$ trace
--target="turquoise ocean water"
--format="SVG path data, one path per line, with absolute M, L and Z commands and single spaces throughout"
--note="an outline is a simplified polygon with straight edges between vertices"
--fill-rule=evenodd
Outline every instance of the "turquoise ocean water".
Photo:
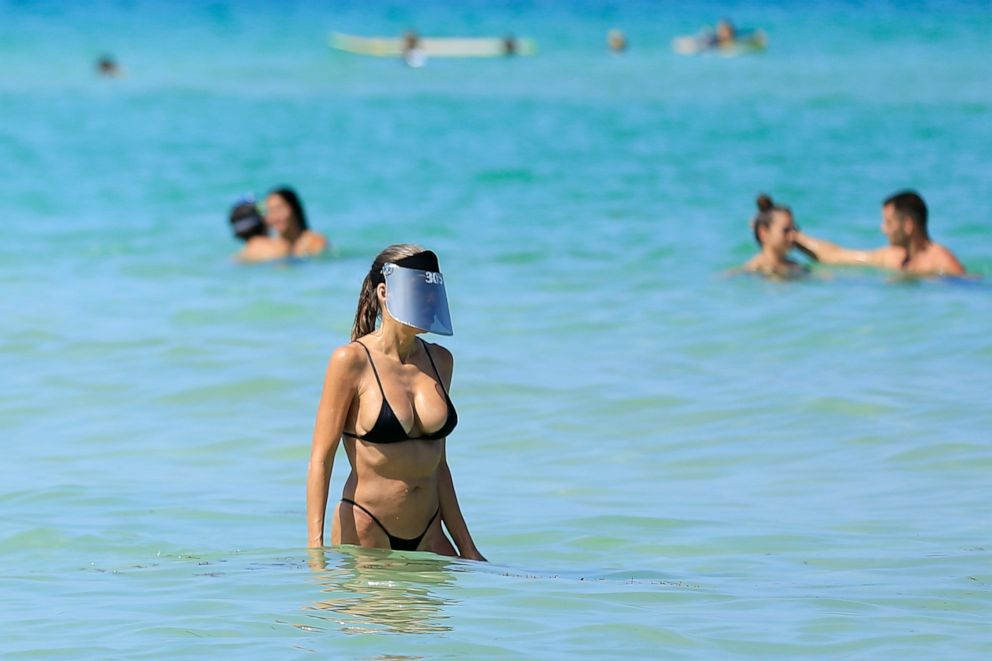
M 609 658 L 987 658 L 992 651 L 992 408 L 992 77 L 989 2 L 848 3 L 440 2 L 422 3 L 0 2 L 0 212 L 6 220 L 0 252 L 0 653 L 4 658 Z M 452 393 L 461 421 L 447 448 L 463 510 L 488 564 L 332 547 L 318 557 L 305 550 L 304 483 L 312 420 L 328 355 L 347 339 L 360 281 L 377 251 L 400 240 L 435 248 L 447 277 L 456 335 L 441 340 L 457 357 Z M 879 202 L 905 186 L 920 189 L 930 204 L 932 230 L 980 279 L 907 281 L 863 270 L 819 268 L 806 282 L 780 283 L 724 275 L 754 253 L 747 223 L 760 190 L 791 205 L 805 230 L 853 246 L 881 246 Z M 337 245 L 335 257 L 292 265 L 236 267 L 225 215 L 235 197 L 286 183 L 299 189 L 313 223 Z M 514 60 L 432 61 L 422 69 L 330 52 L 326 33 L 395 34 L 412 25 L 427 35 L 517 34 L 538 40 L 539 56 Z M 680 58 L 668 41 L 725 15 L 769 33 L 770 49 L 762 56 Z M 91 66 L 101 52 L 115 53 L 128 76 L 99 81 Z M 624 27 L 633 49 L 622 58 L 604 52 L 606 29 Z M 341 453 L 331 482 L 339 495 L 348 464 Z

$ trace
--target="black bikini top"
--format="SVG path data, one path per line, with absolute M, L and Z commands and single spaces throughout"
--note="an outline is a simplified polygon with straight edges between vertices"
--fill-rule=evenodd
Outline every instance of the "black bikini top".
M 426 343 L 423 344 L 442 391 L 444 395 L 447 407 L 447 416 L 444 424 L 441 428 L 434 432 L 414 437 L 409 436 L 396 416 L 388 402 L 370 352 L 364 343 L 355 341 L 365 350 L 382 395 L 382 403 L 378 417 L 372 428 L 362 436 L 349 432 L 343 432 L 343 435 L 373 443 L 392 443 L 410 440 L 438 440 L 446 437 L 453 431 L 457 424 L 457 413 L 449 397 Z

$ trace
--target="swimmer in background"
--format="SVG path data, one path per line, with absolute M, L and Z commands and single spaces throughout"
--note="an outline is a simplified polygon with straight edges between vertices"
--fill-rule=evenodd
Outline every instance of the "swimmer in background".
M 299 197 L 293 189 L 285 187 L 272 190 L 266 197 L 266 206 L 265 223 L 277 233 L 288 255 L 295 257 L 307 257 L 320 255 L 329 249 L 329 242 L 325 236 L 310 229 Z
M 715 52 L 730 56 L 750 52 L 756 52 L 764 50 L 767 46 L 768 41 L 765 33 L 760 29 L 746 30 L 738 30 L 729 19 L 720 19 L 713 28 L 707 27 L 699 34 L 691 36 L 683 36 L 675 38 L 672 43 L 673 49 L 679 53 L 689 55 L 710 52 Z
M 625 35 L 621 30 L 615 28 L 610 30 L 607 35 L 607 45 L 611 52 L 615 54 L 622 54 L 628 49 L 628 41 Z
M 102 77 L 113 78 L 119 78 L 123 76 L 123 71 L 114 58 L 109 55 L 102 55 L 97 60 L 95 66 L 97 74 Z
M 795 237 L 798 231 L 791 209 L 785 206 L 775 204 L 769 195 L 761 194 L 756 200 L 758 213 L 752 221 L 752 226 L 755 239 L 761 248 L 761 252 L 749 260 L 741 269 L 746 272 L 757 273 L 767 277 L 779 279 L 791 279 L 807 275 L 809 271 L 808 267 L 789 258 L 788 253 L 795 245 Z
M 732 22 L 728 19 L 722 19 L 717 22 L 712 38 L 712 46 L 718 48 L 733 45 L 737 38 L 737 31 Z
M 504 56 L 510 57 L 518 54 L 518 43 L 516 37 L 511 33 L 504 36 L 503 41 Z
M 244 245 L 235 257 L 235 261 L 247 263 L 271 261 L 286 258 L 289 254 L 288 246 L 284 240 L 271 238 L 268 233 L 268 227 L 257 208 L 253 198 L 244 198 L 236 203 L 232 209 L 229 218 L 232 231 L 236 237 L 244 241 Z
M 425 65 L 427 59 L 425 51 L 422 47 L 419 35 L 416 31 L 411 29 L 406 31 L 403 35 L 402 42 L 402 57 L 405 64 L 412 68 L 419 68 Z
M 928 209 L 922 197 L 914 191 L 907 190 L 895 194 L 883 200 L 881 232 L 888 238 L 889 245 L 873 250 L 853 250 L 797 232 L 795 239 L 796 245 L 824 264 L 868 266 L 899 271 L 916 275 L 962 275 L 966 273 L 965 268 L 949 249 L 931 240 L 927 229 Z

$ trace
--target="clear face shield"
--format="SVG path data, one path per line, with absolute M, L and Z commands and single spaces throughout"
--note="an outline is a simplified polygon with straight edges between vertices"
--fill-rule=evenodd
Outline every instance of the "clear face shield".
M 386 307 L 389 313 L 396 321 L 421 330 L 447 336 L 453 335 L 452 326 L 443 277 L 439 270 L 436 256 L 431 250 L 383 265 L 381 273 L 386 285 Z

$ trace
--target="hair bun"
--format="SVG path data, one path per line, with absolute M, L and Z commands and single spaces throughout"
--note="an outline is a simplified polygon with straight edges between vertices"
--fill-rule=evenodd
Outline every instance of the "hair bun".
M 756 199 L 756 204 L 760 212 L 765 212 L 770 210 L 773 208 L 774 204 L 772 199 L 769 195 L 762 193 Z

